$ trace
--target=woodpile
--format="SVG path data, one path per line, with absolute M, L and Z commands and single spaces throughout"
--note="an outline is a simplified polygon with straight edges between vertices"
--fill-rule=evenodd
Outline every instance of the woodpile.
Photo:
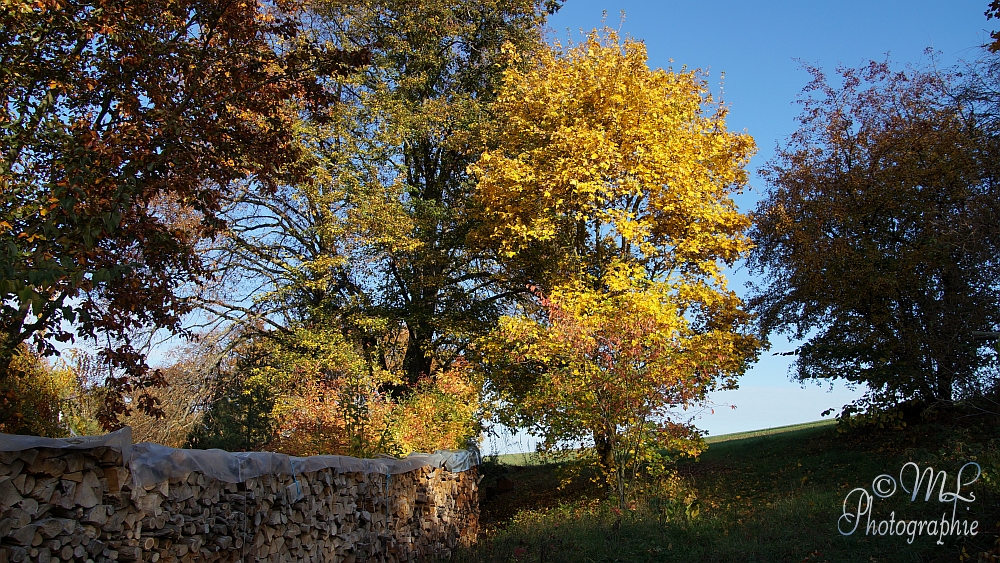
M 83 449 L 36 448 L 0 453 L 0 563 L 115 562 L 181 563 L 254 561 L 265 562 L 375 561 L 398 562 L 449 556 L 454 547 L 472 542 L 478 529 L 477 468 L 459 472 L 428 466 L 393 475 L 370 472 L 344 472 L 333 467 L 297 474 L 262 475 L 231 484 L 198 472 L 152 484 L 135 486 L 119 450 L 107 447 Z

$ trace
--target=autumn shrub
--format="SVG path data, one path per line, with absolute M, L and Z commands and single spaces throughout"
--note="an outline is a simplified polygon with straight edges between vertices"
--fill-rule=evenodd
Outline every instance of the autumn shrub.
M 381 454 L 404 456 L 414 452 L 430 452 L 441 449 L 459 449 L 464 447 L 468 439 L 479 433 L 479 397 L 480 387 L 476 385 L 466 364 L 460 360 L 456 366 L 421 380 L 412 391 L 398 400 L 380 389 L 379 381 L 355 375 L 300 383 L 296 394 L 284 400 L 275 439 L 269 444 L 269 448 L 295 455 L 339 454 L 366 457 Z M 387 377 L 384 373 L 381 382 L 385 383 Z
M 63 423 L 72 434 L 81 435 L 96 435 L 106 432 L 99 419 L 101 410 L 106 402 L 107 390 L 103 383 L 108 374 L 106 366 L 101 363 L 98 357 L 84 350 L 72 349 L 62 354 L 59 365 L 65 368 L 70 376 L 64 401 L 61 406 Z M 135 419 L 122 417 L 122 424 L 134 425 Z M 133 441 L 146 441 L 133 433 Z
M 163 369 L 163 376 L 166 386 L 150 390 L 149 394 L 157 400 L 163 416 L 154 416 L 144 412 L 135 412 L 127 418 L 122 418 L 122 422 L 132 427 L 134 442 L 153 442 L 172 447 L 184 447 L 191 431 L 201 422 L 204 412 L 202 407 L 210 395 L 211 390 L 208 384 L 207 367 L 198 365 L 199 356 L 177 362 Z
M 461 358 L 411 387 L 405 385 L 401 370 L 380 369 L 360 345 L 330 328 L 303 327 L 288 334 L 249 338 L 236 353 L 237 359 L 226 373 L 216 374 L 215 392 L 201 422 L 191 434 L 189 443 L 194 447 L 216 447 L 233 450 L 266 449 L 299 456 L 330 454 L 370 457 L 380 454 L 406 455 L 412 452 L 463 447 L 467 440 L 478 433 L 480 384 L 475 381 L 467 363 Z
M 284 397 L 277 409 L 277 428 L 267 448 L 297 456 L 332 454 L 370 457 L 379 453 L 397 454 L 398 450 L 389 434 L 386 414 L 392 410 L 392 404 L 386 393 L 380 393 L 373 379 L 342 373 L 340 377 L 316 377 L 297 382 L 294 394 Z
M 153 415 L 142 409 L 134 409 L 127 415 L 120 413 L 116 414 L 115 426 L 131 426 L 134 442 L 151 442 L 174 447 L 184 447 L 188 442 L 191 432 L 202 421 L 205 406 L 210 398 L 208 379 L 211 364 L 206 355 L 210 347 L 202 343 L 192 343 L 173 352 L 177 359 L 173 364 L 158 370 L 164 386 L 146 389 L 117 390 L 128 403 L 135 404 L 142 400 L 143 395 L 153 399 L 159 412 Z M 74 435 L 96 435 L 106 432 L 100 421 L 101 410 L 106 406 L 110 389 L 105 384 L 109 367 L 100 357 L 85 350 L 72 349 L 63 353 L 56 366 L 66 371 L 67 377 L 61 409 L 62 424 Z
M 21 345 L 5 373 L 0 375 L 0 432 L 11 434 L 25 434 L 52 437 L 66 436 L 68 432 L 60 419 L 61 408 L 67 395 L 73 388 L 73 378 L 71 373 L 64 369 L 55 369 L 26 346 Z
M 104 403 L 105 391 L 98 383 L 104 375 L 95 357 L 75 349 L 63 353 L 62 357 L 51 363 L 22 345 L 19 354 L 15 355 L 8 371 L 0 376 L 0 433 L 35 435 L 47 437 L 63 437 L 71 435 L 95 435 L 105 432 L 98 419 L 99 410 Z
M 593 465 L 623 508 L 640 477 L 665 475 L 679 456 L 696 456 L 705 448 L 699 432 L 675 408 L 696 404 L 739 367 L 740 338 L 722 331 L 696 335 L 678 311 L 678 303 L 666 286 L 619 274 L 607 276 L 608 291 L 595 291 L 579 285 L 556 288 L 549 297 L 541 297 L 541 317 L 504 317 L 495 333 L 479 342 L 479 349 L 492 376 L 493 396 L 508 424 L 521 424 L 544 439 L 540 446 L 544 451 L 572 453 L 576 466 Z
M 413 393 L 393 406 L 389 414 L 389 423 L 394 443 L 402 455 L 413 452 L 430 452 L 440 449 L 460 449 L 465 447 L 468 439 L 479 434 L 481 429 L 480 416 L 480 394 L 481 386 L 476 380 L 469 365 L 463 358 L 459 358 L 449 369 L 438 372 L 434 378 L 426 378 L 418 384 Z

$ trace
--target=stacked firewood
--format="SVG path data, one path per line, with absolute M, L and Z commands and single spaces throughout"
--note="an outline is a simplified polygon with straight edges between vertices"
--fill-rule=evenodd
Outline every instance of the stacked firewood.
M 456 546 L 470 543 L 478 530 L 477 468 L 461 472 L 426 466 L 401 474 L 342 472 L 333 467 L 299 474 L 260 475 L 238 483 L 227 483 L 198 472 L 143 486 L 134 486 L 119 450 L 99 447 L 81 450 L 35 448 L 14 452 L 0 452 L 0 563 L 79 561 L 87 563 L 108 561 L 166 563 L 258 561 L 276 562 L 305 561 L 409 561 L 432 556 L 447 557 Z
M 48 562 L 69 561 L 128 560 L 130 544 L 124 530 L 134 524 L 137 516 L 122 499 L 122 484 L 127 478 L 127 472 L 122 466 L 121 452 L 104 447 L 85 450 L 62 450 L 32 449 L 16 452 L 0 452 L 0 563 L 29 561 Z

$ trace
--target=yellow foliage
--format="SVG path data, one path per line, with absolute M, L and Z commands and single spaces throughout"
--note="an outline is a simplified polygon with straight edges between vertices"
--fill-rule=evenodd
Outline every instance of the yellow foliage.
M 295 350 L 275 350 L 271 361 L 254 371 L 250 379 L 275 389 L 277 398 L 272 414 L 278 421 L 275 438 L 268 446 L 272 449 L 293 455 L 335 454 L 368 457 L 378 454 L 406 455 L 416 451 L 463 448 L 467 439 L 479 433 L 480 385 L 476 382 L 466 362 L 459 357 L 451 367 L 421 382 L 400 399 L 395 398 L 386 390 L 403 385 L 400 375 L 376 368 L 365 362 L 355 348 L 333 331 L 315 330 L 299 330 Z
M 6 373 L 0 374 L 0 432 L 12 434 L 26 434 L 50 437 L 61 437 L 69 434 L 60 416 L 64 403 L 76 389 L 76 381 L 72 371 L 62 368 L 53 368 L 42 358 L 22 344 L 14 356 Z
M 671 411 L 702 402 L 711 389 L 732 388 L 761 345 L 748 329 L 750 319 L 737 295 L 728 289 L 721 269 L 745 255 L 752 246 L 745 233 L 750 223 L 730 197 L 747 183 L 746 164 L 756 148 L 750 135 L 725 130 L 726 107 L 712 99 L 701 72 L 649 69 L 644 45 L 608 31 L 591 33 L 582 44 L 542 52 L 534 65 L 509 70 L 496 104 L 495 149 L 487 150 L 470 170 L 477 177 L 482 229 L 477 236 L 503 254 L 535 287 L 537 300 L 518 316 L 504 317 L 495 332 L 478 343 L 502 421 L 527 426 L 543 437 L 546 450 L 574 444 L 592 444 L 599 464 L 624 504 L 626 483 L 640 471 L 662 471 L 675 455 L 696 455 L 704 446 L 697 431 Z
M 407 455 L 412 452 L 431 452 L 441 449 L 463 449 L 468 439 L 479 433 L 480 391 L 482 386 L 477 383 L 467 363 L 460 357 L 450 369 L 439 373 L 433 380 L 428 379 L 420 383 L 414 393 L 395 406 L 389 414 L 393 440 L 400 455 Z
M 479 388 L 471 379 L 467 369 L 440 372 L 437 377 L 420 382 L 414 391 L 398 402 L 373 386 L 358 386 L 346 378 L 325 382 L 309 381 L 302 384 L 297 394 L 284 400 L 276 440 L 269 445 L 275 450 L 294 455 L 336 454 L 368 457 L 378 454 L 405 456 L 415 452 L 431 452 L 441 449 L 463 449 L 469 438 L 479 433 Z
M 537 63 L 527 70 L 510 69 L 496 105 L 498 148 L 486 152 L 469 170 L 479 178 L 478 195 L 484 210 L 487 235 L 499 244 L 504 255 L 513 256 L 541 243 L 555 243 L 582 252 L 586 237 L 615 240 L 618 252 L 638 257 L 652 274 L 678 267 L 695 268 L 699 275 L 718 276 L 720 262 L 731 263 L 748 250 L 751 244 L 743 234 L 750 220 L 738 211 L 729 194 L 747 183 L 744 167 L 756 148 L 750 135 L 725 130 L 726 107 L 714 101 L 700 72 L 649 70 L 644 43 L 628 40 L 621 42 L 614 31 L 594 32 L 580 45 L 543 51 Z

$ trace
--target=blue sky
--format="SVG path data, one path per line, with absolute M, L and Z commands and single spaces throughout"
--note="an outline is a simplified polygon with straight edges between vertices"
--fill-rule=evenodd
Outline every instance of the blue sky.
M 890 60 L 900 69 L 907 64 L 928 64 L 927 47 L 939 52 L 939 63 L 946 66 L 963 59 L 974 59 L 1000 21 L 987 21 L 984 14 L 989 1 L 909 2 L 872 0 L 820 2 L 809 0 L 769 2 L 663 2 L 608 0 L 569 0 L 549 22 L 554 39 L 581 39 L 581 33 L 602 25 L 602 13 L 607 12 L 605 24 L 647 44 L 650 67 L 698 68 L 709 71 L 709 81 L 717 92 L 724 72 L 723 98 L 730 106 L 729 129 L 748 131 L 757 141 L 758 152 L 750 164 L 752 188 L 736 199 L 743 210 L 752 210 L 765 186 L 755 172 L 794 129 L 799 109 L 794 101 L 809 79 L 799 61 L 821 67 L 831 73 L 838 65 L 858 66 L 870 60 Z M 715 414 L 707 409 L 696 424 L 714 435 L 816 420 L 826 408 L 839 408 L 860 394 L 839 384 L 830 389 L 788 381 L 789 358 L 771 354 L 795 348 L 784 337 L 773 338 L 773 349 L 742 379 L 741 390 L 714 394 Z M 499 448 L 511 451 L 530 449 L 533 442 L 522 434 Z M 744 295 L 748 272 L 738 269 L 731 274 L 731 286 Z

